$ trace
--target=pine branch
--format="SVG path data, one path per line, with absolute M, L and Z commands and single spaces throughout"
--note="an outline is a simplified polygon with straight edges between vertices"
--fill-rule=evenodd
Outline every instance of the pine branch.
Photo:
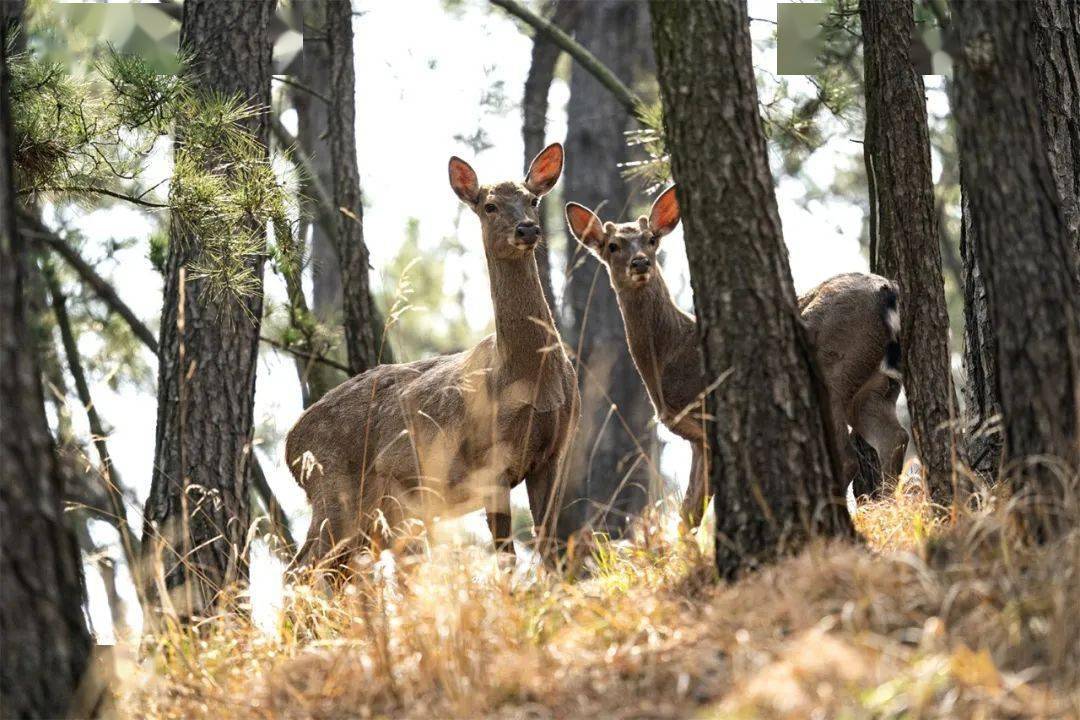
M 103 188 L 72 186 L 56 186 L 52 187 L 29 188 L 17 191 L 16 195 L 18 196 L 41 192 L 78 193 L 98 194 L 129 202 L 140 206 L 157 209 L 165 209 L 170 207 L 169 205 L 145 200 L 138 196 L 133 196 Z
M 109 308 L 120 315 L 138 339 L 157 356 L 158 350 L 157 341 L 150 329 L 140 320 L 131 309 L 119 296 L 108 281 L 101 277 L 69 244 L 59 237 L 31 213 L 19 210 L 19 219 L 24 224 L 23 233 L 42 242 L 59 255 L 75 270 L 84 283 L 88 285 Z
M 545 34 L 551 41 L 569 54 L 585 70 L 591 74 L 612 93 L 629 114 L 636 117 L 638 109 L 643 105 L 642 101 L 603 64 L 590 52 L 551 22 L 514 0 L 490 0 L 492 4 L 500 7 L 532 27 L 538 32 Z

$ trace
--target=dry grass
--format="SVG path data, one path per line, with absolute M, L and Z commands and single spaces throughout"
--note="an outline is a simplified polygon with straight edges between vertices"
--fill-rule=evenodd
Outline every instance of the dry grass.
M 794 557 L 730 586 L 714 584 L 710 558 L 697 541 L 682 539 L 661 523 L 645 522 L 636 539 L 620 544 L 597 542 L 589 579 L 569 580 L 534 572 L 511 576 L 497 571 L 492 555 L 478 548 L 437 548 L 395 570 L 386 562 L 371 566 L 347 592 L 331 598 L 315 586 L 299 582 L 287 587 L 285 607 L 275 632 L 262 632 L 242 614 L 228 614 L 205 624 L 198 636 L 173 632 L 158 638 L 143 662 L 122 669 L 121 711 L 135 717 L 293 718 L 392 717 L 698 717 L 702 718 L 1077 717 L 1080 709 L 1080 528 L 1055 545 L 1031 549 L 1013 540 L 1002 499 L 988 493 L 951 523 L 942 520 L 918 490 L 903 485 L 888 498 L 861 509 L 856 523 L 871 547 L 820 542 Z

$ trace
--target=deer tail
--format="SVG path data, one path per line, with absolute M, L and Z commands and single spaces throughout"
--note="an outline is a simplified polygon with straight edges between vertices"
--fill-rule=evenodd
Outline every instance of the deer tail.
M 898 293 L 897 286 L 891 281 L 883 285 L 880 291 L 881 302 L 882 320 L 885 327 L 887 339 L 880 371 L 887 376 L 899 382 L 902 382 L 901 365 L 900 320 L 898 304 Z

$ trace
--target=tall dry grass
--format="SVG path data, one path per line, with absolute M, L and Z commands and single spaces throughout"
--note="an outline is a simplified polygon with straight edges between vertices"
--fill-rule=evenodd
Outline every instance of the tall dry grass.
M 1002 717 L 1077 717 L 1080 713 L 1080 527 L 1053 544 L 1032 548 L 1019 541 L 1010 523 L 1006 496 L 986 489 L 952 517 L 931 506 L 916 484 L 908 483 L 860 510 L 856 522 L 866 544 L 818 542 L 798 555 L 733 584 L 716 584 L 707 543 L 680 535 L 658 513 L 643 520 L 629 542 L 595 541 L 589 551 L 588 572 L 571 579 L 529 567 L 512 574 L 498 571 L 491 553 L 479 547 L 430 546 L 418 556 L 370 558 L 354 582 L 334 595 L 306 577 L 287 585 L 284 606 L 271 633 L 258 628 L 248 613 L 227 611 L 191 631 L 171 630 L 145 640 L 142 661 L 130 650 L 121 669 L 120 711 L 132 717 L 198 718 L 495 717 L 907 718 Z

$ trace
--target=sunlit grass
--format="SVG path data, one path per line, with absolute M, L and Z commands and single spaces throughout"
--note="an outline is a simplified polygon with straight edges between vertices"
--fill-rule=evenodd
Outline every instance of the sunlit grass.
M 174 629 L 147 641 L 141 663 L 131 651 L 122 678 L 120 708 L 136 717 L 610 717 L 795 718 L 818 717 L 1070 717 L 1080 708 L 1080 530 L 1056 544 L 1032 549 L 1016 541 L 998 501 L 974 502 L 952 522 L 915 487 L 902 483 L 886 497 L 861 508 L 855 522 L 867 544 L 818 542 L 797 555 L 731 585 L 716 584 L 706 529 L 687 537 L 662 513 L 647 514 L 626 541 L 594 538 L 576 549 L 584 558 L 570 575 L 557 575 L 523 561 L 515 573 L 500 571 L 487 548 L 441 544 L 414 555 L 371 557 L 351 585 L 335 594 L 302 577 L 285 584 L 281 610 L 269 627 L 242 612 L 222 614 L 193 631 Z M 246 598 L 238 596 L 234 609 L 245 610 Z

